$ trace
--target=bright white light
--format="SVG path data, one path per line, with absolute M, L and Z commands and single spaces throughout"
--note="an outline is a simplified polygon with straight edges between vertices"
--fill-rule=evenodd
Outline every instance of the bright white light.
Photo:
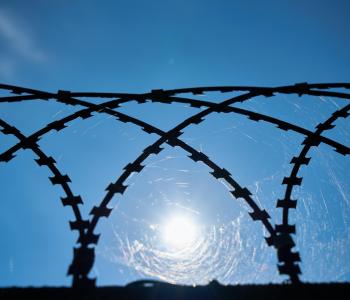
M 162 231 L 163 239 L 166 244 L 176 249 L 180 249 L 188 246 L 196 240 L 198 234 L 197 230 L 197 226 L 188 218 L 181 216 L 174 216 L 166 223 Z

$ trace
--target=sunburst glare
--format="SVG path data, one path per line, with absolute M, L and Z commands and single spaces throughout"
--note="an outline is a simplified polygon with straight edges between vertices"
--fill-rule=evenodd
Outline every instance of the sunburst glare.
M 194 243 L 197 238 L 199 233 L 197 224 L 189 218 L 183 216 L 175 215 L 170 218 L 161 228 L 162 238 L 166 246 L 170 249 L 176 250 L 180 250 L 189 246 Z

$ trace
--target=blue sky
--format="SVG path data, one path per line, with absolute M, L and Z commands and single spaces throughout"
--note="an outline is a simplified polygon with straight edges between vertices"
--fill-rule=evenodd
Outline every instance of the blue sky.
M 144 92 L 158 88 L 169 89 L 194 86 L 245 85 L 277 86 L 299 82 L 349 82 L 350 55 L 349 18 L 350 5 L 347 1 L 178 1 L 0 1 L 0 82 L 45 90 Z M 151 247 L 155 241 L 144 227 L 162 223 L 167 214 L 188 214 L 210 231 L 218 228 L 230 232 L 223 242 L 227 247 L 217 249 L 218 259 L 204 276 L 190 278 L 191 283 L 204 283 L 215 277 L 224 283 L 282 281 L 275 270 L 276 254 L 263 244 L 261 228 L 251 223 L 243 212 L 244 205 L 233 203 L 224 187 L 209 177 L 207 169 L 188 160 L 180 149 L 167 147 L 158 157 L 151 157 L 144 172 L 130 178 L 131 187 L 122 200 L 114 200 L 118 208 L 98 229 L 103 237 L 97 249 L 96 265 L 93 271 L 100 284 L 123 284 L 143 277 L 164 279 L 162 273 L 169 273 L 168 281 L 176 281 L 187 269 L 175 270 L 168 260 L 157 260 L 156 251 L 142 252 L 150 266 L 133 252 L 141 244 Z M 48 172 L 33 163 L 34 154 L 22 150 L 10 164 L 1 164 L 2 199 L 1 210 L 5 213 L 0 221 L 4 245 L 0 251 L 0 285 L 68 285 L 70 280 L 64 275 L 70 262 L 76 235 L 68 230 L 68 221 L 73 216 L 60 202 L 61 191 L 47 181 Z M 313 281 L 336 280 L 350 280 L 349 239 L 350 208 L 348 201 L 349 185 L 346 181 L 349 175 L 349 161 L 323 145 L 312 153 L 317 158 L 302 175 L 310 179 L 298 192 L 302 205 L 294 217 L 299 225 L 298 243 L 303 259 L 304 279 Z M 299 151 L 302 138 L 296 134 L 281 132 L 269 126 L 259 126 L 243 117 L 219 114 L 211 116 L 198 127 L 191 126 L 185 132 L 183 139 L 229 170 L 255 193 L 255 197 L 278 218 L 275 201 L 283 192 L 281 181 L 290 168 L 289 159 Z M 134 126 L 116 122 L 103 114 L 84 121 L 74 121 L 63 133 L 51 133 L 40 141 L 40 146 L 57 160 L 58 164 L 72 179 L 72 188 L 82 195 L 87 205 L 81 210 L 87 215 L 93 204 L 104 195 L 103 189 L 150 143 L 156 140 L 156 135 L 147 135 Z M 344 101 L 306 97 L 282 96 L 273 100 L 260 98 L 240 106 L 289 120 L 311 130 L 340 106 L 344 105 Z M 29 134 L 54 120 L 74 112 L 79 107 L 67 107 L 55 102 L 31 101 L 27 103 L 0 104 L 1 118 L 21 129 L 24 134 Z M 198 111 L 179 104 L 171 105 L 129 103 L 123 106 L 120 110 L 167 130 Z M 349 145 L 349 124 L 342 119 L 332 132 L 327 133 L 330 137 Z M 14 138 L 1 136 L 1 151 L 16 143 Z M 214 94 L 207 97 L 212 100 L 222 96 Z M 201 273 L 192 268 L 189 274 Z M 225 257 L 230 257 L 230 263 L 225 263 Z M 252 276 L 257 268 L 262 271 Z
M 58 84 L 62 88 L 87 88 L 114 89 L 118 85 L 123 90 L 141 90 L 162 87 L 210 85 L 248 82 L 252 84 L 282 84 L 302 80 L 324 81 L 331 76 L 335 81 L 344 80 L 349 60 L 348 52 L 349 42 L 347 36 L 349 4 L 345 1 L 266 1 L 104 1 L 102 5 L 92 1 L 57 2 L 39 1 L 2 1 L 2 24 L 8 22 L 14 29 L 12 34 L 6 34 L 6 30 L 2 29 L 2 70 L 9 68 L 16 77 L 2 73 L 3 80 L 21 84 L 56 89 Z

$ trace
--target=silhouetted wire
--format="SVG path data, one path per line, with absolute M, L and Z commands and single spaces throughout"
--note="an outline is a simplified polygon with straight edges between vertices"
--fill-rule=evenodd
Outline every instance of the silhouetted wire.
M 335 97 L 343 99 L 350 99 L 350 94 L 321 90 L 332 88 L 350 88 L 350 84 L 346 83 L 309 84 L 303 83 L 275 88 L 257 87 L 205 87 L 170 90 L 154 90 L 150 93 L 138 94 L 116 93 L 100 93 L 60 91 L 56 94 L 14 86 L 0 84 L 0 89 L 9 90 L 16 94 L 28 93 L 31 95 L 11 96 L 0 97 L 0 102 L 15 102 L 33 100 L 45 100 L 54 99 L 59 102 L 69 105 L 79 105 L 87 107 L 64 118 L 49 124 L 28 137 L 21 134 L 16 128 L 1 120 L 0 124 L 3 128 L 3 133 L 15 135 L 21 141 L 0 155 L 0 161 L 9 162 L 17 150 L 31 148 L 39 157 L 38 164 L 47 166 L 55 176 L 50 178 L 52 183 L 61 185 L 66 193 L 66 198 L 61 198 L 64 205 L 72 206 L 76 219 L 70 222 L 72 230 L 78 230 L 79 234 L 78 242 L 82 245 L 74 250 L 74 257 L 69 269 L 69 274 L 73 275 L 73 286 L 80 286 L 95 285 L 95 280 L 87 278 L 94 261 L 94 249 L 91 245 L 97 244 L 99 236 L 93 233 L 100 218 L 109 216 L 111 209 L 106 206 L 116 193 L 123 194 L 127 187 L 124 183 L 132 172 L 141 172 L 144 166 L 140 164 L 151 155 L 160 153 L 163 149 L 160 145 L 167 143 L 173 147 L 178 146 L 190 154 L 189 158 L 196 162 L 201 161 L 213 170 L 211 174 L 217 179 L 224 179 L 233 189 L 229 192 L 236 198 L 243 198 L 253 211 L 249 213 L 253 221 L 260 220 L 271 236 L 266 238 L 268 245 L 273 245 L 277 250 L 278 258 L 280 263 L 278 267 L 281 274 L 288 275 L 292 283 L 300 283 L 299 253 L 291 250 L 295 245 L 291 235 L 295 230 L 295 225 L 289 225 L 289 209 L 296 208 L 296 200 L 290 199 L 294 185 L 301 185 L 301 178 L 296 176 L 302 165 L 307 165 L 310 159 L 306 156 L 311 147 L 324 143 L 328 144 L 341 154 L 346 155 L 350 153 L 350 149 L 346 146 L 321 135 L 323 131 L 331 129 L 336 126 L 332 124 L 340 117 L 346 118 L 349 114 L 350 105 L 338 110 L 327 120 L 317 126 L 317 130 L 313 132 L 298 126 L 270 116 L 231 106 L 233 103 L 243 102 L 258 96 L 273 97 L 276 93 Z M 261 210 L 251 197 L 250 191 L 246 188 L 242 188 L 231 176 L 227 170 L 218 166 L 205 155 L 178 139 L 184 129 L 190 125 L 203 123 L 205 117 L 213 112 L 226 113 L 232 112 L 243 115 L 254 121 L 263 121 L 277 125 L 280 130 L 291 130 L 306 136 L 303 149 L 298 156 L 293 157 L 291 162 L 294 166 L 289 177 L 285 177 L 282 184 L 287 185 L 284 199 L 279 199 L 276 206 L 282 208 L 282 223 L 274 228 L 268 220 L 270 217 L 266 210 Z M 73 195 L 68 186 L 69 177 L 60 173 L 56 167 L 53 158 L 46 156 L 39 148 L 36 142 L 44 135 L 52 129 L 60 131 L 66 127 L 66 123 L 79 118 L 86 119 L 92 116 L 92 112 L 105 113 L 115 116 L 119 121 L 126 123 L 130 122 L 140 127 L 144 132 L 157 134 L 161 137 L 154 143 L 143 150 L 142 154 L 133 162 L 128 164 L 119 178 L 107 187 L 107 194 L 98 206 L 94 206 L 90 213 L 93 217 L 90 222 L 82 220 L 78 205 L 82 203 L 81 197 Z M 141 104 L 148 101 L 164 103 L 184 103 L 196 108 L 205 107 L 207 108 L 185 120 L 167 132 L 161 130 L 145 122 L 115 110 L 119 105 L 134 100 Z M 233 97 L 218 104 L 212 102 L 173 96 L 183 93 L 201 94 L 212 91 L 221 92 L 248 91 L 248 93 Z M 119 98 L 100 104 L 94 104 L 72 97 L 84 97 Z

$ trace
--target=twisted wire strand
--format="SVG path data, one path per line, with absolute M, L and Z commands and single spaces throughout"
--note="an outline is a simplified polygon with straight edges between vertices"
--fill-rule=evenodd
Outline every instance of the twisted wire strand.
M 150 93 L 141 94 L 115 93 L 104 93 L 78 92 L 60 91 L 56 94 L 25 88 L 1 84 L 0 88 L 10 90 L 14 93 L 20 94 L 25 93 L 35 93 L 35 95 L 18 96 L 8 97 L 1 97 L 0 102 L 15 102 L 27 100 L 33 100 L 37 99 L 44 100 L 55 99 L 59 102 L 71 105 L 78 105 L 87 106 L 88 102 L 72 98 L 73 97 L 92 97 L 111 98 L 115 97 L 119 98 L 118 104 L 120 104 L 135 100 L 139 103 L 145 103 L 148 98 L 153 102 L 167 103 L 169 104 L 173 102 L 188 104 L 193 107 L 212 107 L 218 104 L 212 102 L 181 97 L 170 97 L 180 93 L 193 93 L 194 95 L 201 94 L 212 91 L 217 91 L 223 93 L 235 91 L 255 91 L 267 97 L 274 96 L 274 93 L 283 93 L 288 94 L 295 93 L 300 96 L 306 94 L 316 96 L 328 96 L 346 99 L 350 99 L 348 94 L 323 91 L 312 91 L 311 88 L 325 89 L 332 88 L 350 88 L 349 83 L 336 83 L 314 84 L 300 83 L 294 85 L 276 88 L 256 87 L 208 87 L 192 88 L 169 90 L 154 90 Z M 291 130 L 303 134 L 308 135 L 312 134 L 312 132 L 293 124 L 269 116 L 238 108 L 228 106 L 220 112 L 233 112 L 244 115 L 254 121 L 265 121 L 277 125 L 278 128 L 285 130 Z M 322 137 L 322 141 L 335 148 L 335 151 L 345 155 L 349 153 L 349 148 L 341 144 L 327 138 Z M 114 106 L 113 101 L 110 103 Z
M 21 133 L 19 129 L 11 125 L 2 119 L 0 119 L 1 132 L 6 135 L 11 135 L 15 137 L 20 140 L 21 148 L 25 150 L 29 149 L 39 157 L 35 159 L 36 163 L 41 167 L 47 167 L 52 174 L 49 178 L 52 184 L 60 186 L 65 194 L 65 197 L 61 197 L 61 199 L 63 206 L 71 206 L 75 219 L 76 220 L 70 221 L 69 220 L 70 228 L 72 231 L 76 230 L 80 236 L 84 234 L 84 230 L 87 229 L 89 222 L 88 220 L 83 220 L 81 213 L 79 209 L 79 204 L 83 204 L 83 201 L 80 195 L 74 195 L 69 185 L 70 179 L 67 174 L 62 174 L 56 165 L 56 162 L 53 157 L 49 156 L 43 152 L 37 143 L 40 138 L 32 137 L 27 137 Z M 8 161 L 15 156 L 8 156 L 6 161 Z
M 342 108 L 335 111 L 326 121 L 322 122 L 317 125 L 313 135 L 306 137 L 302 143 L 303 147 L 299 154 L 299 155 L 293 157 L 290 163 L 294 166 L 293 167 L 289 176 L 283 178 L 282 184 L 286 185 L 285 194 L 283 199 L 278 199 L 276 206 L 282 209 L 282 224 L 278 224 L 275 226 L 276 234 L 276 245 L 279 263 L 278 267 L 280 274 L 285 274 L 289 276 L 293 282 L 298 281 L 297 274 L 301 273 L 298 263 L 300 260 L 300 253 L 291 251 L 295 244 L 291 238 L 291 234 L 295 234 L 296 228 L 294 224 L 293 225 L 289 223 L 289 213 L 290 209 L 296 209 L 297 203 L 297 199 L 292 199 L 293 187 L 301 185 L 303 178 L 298 176 L 302 166 L 309 164 L 311 157 L 307 157 L 310 150 L 314 147 L 319 146 L 321 134 L 326 130 L 330 130 L 335 127 L 334 122 L 340 118 L 345 118 L 349 117 L 350 103 Z
M 256 122 L 263 121 L 276 125 L 279 129 L 287 131 L 289 130 L 308 136 L 312 136 L 313 132 L 304 128 L 288 122 L 266 115 L 240 108 L 228 106 L 221 109 L 216 103 L 211 102 L 185 98 L 172 97 L 162 98 L 153 96 L 149 98 L 154 102 L 167 103 L 169 104 L 174 102 L 179 103 L 184 103 L 189 104 L 194 107 L 200 107 L 215 108 L 221 112 L 226 113 L 234 112 L 235 113 L 246 116 L 251 120 Z M 113 100 L 99 104 L 95 104 L 85 101 L 75 99 L 70 96 L 69 100 L 58 97 L 56 100 L 63 103 L 73 105 L 81 105 L 89 108 L 88 109 L 84 109 L 57 121 L 52 122 L 32 135 L 32 137 L 39 137 L 54 129 L 58 131 L 67 123 L 80 117 L 84 119 L 91 117 L 93 112 L 101 112 L 101 109 L 107 108 L 112 109 L 117 108 L 122 103 L 124 103 L 135 100 L 128 95 L 128 98 Z M 333 147 L 335 151 L 344 155 L 350 154 L 350 148 L 340 143 L 321 135 L 320 137 L 321 142 Z M 21 148 L 21 144 L 18 143 L 1 154 L 0 157 L 5 157 L 13 155 L 18 150 Z M 0 98 L 0 102 L 12 102 L 23 101 L 22 96 L 15 96 L 10 99 L 7 97 Z M 72 93 L 66 92 L 65 98 L 73 94 L 83 95 L 87 98 L 87 95 L 80 93 Z M 141 99 L 139 97 L 136 101 L 141 104 L 146 102 L 146 97 Z M 40 99 L 41 100 L 48 100 L 31 96 L 30 100 Z

